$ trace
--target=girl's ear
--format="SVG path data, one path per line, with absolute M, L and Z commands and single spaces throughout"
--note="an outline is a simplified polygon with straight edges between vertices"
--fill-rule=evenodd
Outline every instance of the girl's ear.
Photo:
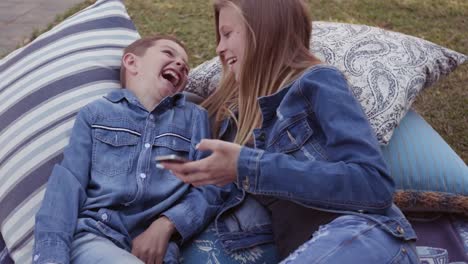
M 131 53 L 128 53 L 124 54 L 122 59 L 122 63 L 128 73 L 135 74 L 137 73 L 137 57 L 135 54 Z

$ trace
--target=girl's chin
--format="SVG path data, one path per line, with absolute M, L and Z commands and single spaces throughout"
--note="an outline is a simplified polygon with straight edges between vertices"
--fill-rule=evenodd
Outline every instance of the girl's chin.
M 236 81 L 237 82 L 241 81 L 240 80 L 240 78 L 238 77 L 240 77 L 238 73 L 236 71 L 232 71 L 233 74 Z
M 229 71 L 234 77 L 237 83 L 239 81 L 239 77 L 236 71 L 235 72 L 231 66 L 229 69 Z

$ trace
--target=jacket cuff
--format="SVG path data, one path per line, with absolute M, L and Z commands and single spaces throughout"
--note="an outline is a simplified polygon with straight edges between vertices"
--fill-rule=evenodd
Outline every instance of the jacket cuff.
M 62 264 L 66 264 L 70 263 L 70 255 L 69 248 L 64 245 L 60 243 L 56 243 L 52 241 L 45 241 L 37 243 L 32 256 L 33 264 L 42 264 L 51 263 Z
M 260 173 L 260 160 L 264 153 L 264 150 L 248 148 L 249 147 L 242 147 L 238 161 L 237 168 L 237 183 L 238 187 L 253 194 L 257 187 L 257 180 Z
M 162 215 L 167 217 L 175 226 L 176 230 L 180 236 L 178 243 L 184 243 L 193 235 L 198 231 L 197 227 L 201 226 L 198 220 L 199 218 L 190 207 L 183 203 L 175 206 L 166 211 Z

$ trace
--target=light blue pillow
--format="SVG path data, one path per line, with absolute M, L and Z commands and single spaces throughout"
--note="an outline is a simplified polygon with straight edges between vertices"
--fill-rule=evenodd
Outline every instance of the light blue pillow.
M 396 185 L 397 191 L 395 197 L 395 201 L 400 208 L 407 211 L 432 211 L 455 212 L 468 214 L 468 168 L 464 162 L 433 128 L 418 114 L 414 110 L 410 110 L 396 129 L 389 144 L 382 148 L 384 156 L 389 166 Z

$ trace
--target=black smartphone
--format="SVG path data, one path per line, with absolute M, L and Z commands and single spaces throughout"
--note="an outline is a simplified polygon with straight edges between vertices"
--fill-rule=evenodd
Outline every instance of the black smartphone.
M 183 157 L 179 156 L 175 154 L 170 154 L 172 155 L 168 155 L 156 156 L 155 159 L 158 162 L 167 162 L 184 163 L 189 161 L 189 160 Z

